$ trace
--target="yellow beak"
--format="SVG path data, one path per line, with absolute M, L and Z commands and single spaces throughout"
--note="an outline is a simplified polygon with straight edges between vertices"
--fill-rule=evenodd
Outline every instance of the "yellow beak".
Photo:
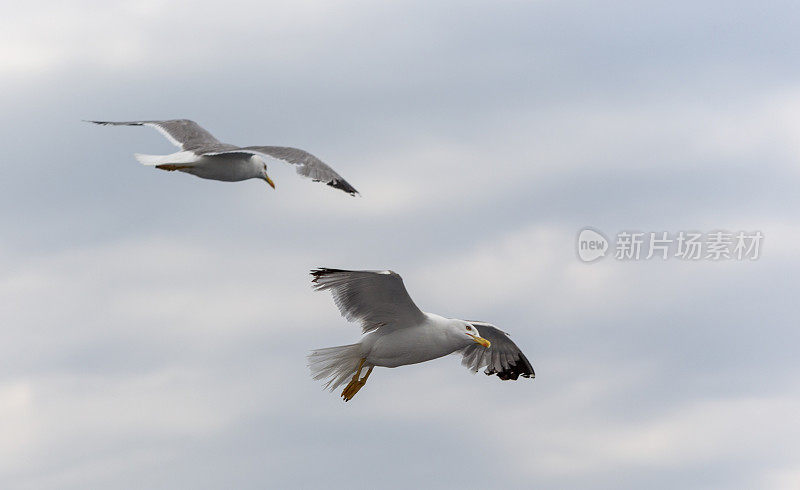
M 489 348 L 491 346 L 491 342 L 479 336 L 473 335 L 472 337 L 474 342 L 475 342 L 485 347 L 485 348 Z
M 274 189 L 275 189 L 275 185 L 274 183 L 268 175 L 265 175 L 266 182 Z

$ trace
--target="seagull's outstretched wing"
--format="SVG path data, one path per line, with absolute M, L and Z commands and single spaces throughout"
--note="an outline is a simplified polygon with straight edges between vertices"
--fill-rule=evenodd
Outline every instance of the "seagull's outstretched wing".
M 234 145 L 230 145 L 219 142 L 216 138 L 203 128 L 193 121 L 185 119 L 180 119 L 176 120 L 115 122 L 105 121 L 86 121 L 97 124 L 104 125 L 147 126 L 155 128 L 172 143 L 177 146 L 186 151 L 201 150 L 196 153 L 203 153 L 216 150 L 217 151 L 236 148 Z
M 479 330 L 480 336 L 491 342 L 491 348 L 485 348 L 477 343 L 462 350 L 462 364 L 475 372 L 485 366 L 485 374 L 490 375 L 496 374 L 501 380 L 517 380 L 519 376 L 534 378 L 535 374 L 533 368 L 527 358 L 507 334 L 488 323 L 468 321 Z
M 359 192 L 329 166 L 313 155 L 303 150 L 289 147 L 269 146 L 249 146 L 229 150 L 204 152 L 204 154 L 209 155 L 235 153 L 250 153 L 277 159 L 296 165 L 298 174 L 326 184 L 355 196 Z
M 406 290 L 400 275 L 391 271 L 354 271 L 322 268 L 311 271 L 316 290 L 331 290 L 334 300 L 342 315 L 349 321 L 360 322 L 364 333 L 370 332 L 381 327 L 400 328 L 419 324 L 426 319 L 424 313 L 416 306 Z

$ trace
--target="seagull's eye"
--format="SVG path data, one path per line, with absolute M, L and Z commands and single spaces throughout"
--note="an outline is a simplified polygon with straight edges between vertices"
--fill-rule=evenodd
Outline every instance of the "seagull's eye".
M 472 329 L 472 327 L 468 325 L 467 327 L 466 325 L 466 329 L 469 331 L 473 330 Z

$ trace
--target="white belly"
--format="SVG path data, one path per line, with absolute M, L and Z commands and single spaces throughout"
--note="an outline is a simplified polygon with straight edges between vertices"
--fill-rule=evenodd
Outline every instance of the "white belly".
M 232 182 L 245 180 L 258 177 L 260 175 L 254 169 L 249 157 L 243 157 L 240 155 L 221 155 L 217 156 L 203 157 L 191 167 L 181 170 L 185 172 L 202 178 L 215 180 Z
M 371 347 L 367 356 L 367 362 L 375 366 L 390 367 L 395 367 L 423 362 L 445 356 L 455 351 L 460 346 L 455 346 L 440 332 L 427 326 L 402 328 L 381 336 L 377 331 Z

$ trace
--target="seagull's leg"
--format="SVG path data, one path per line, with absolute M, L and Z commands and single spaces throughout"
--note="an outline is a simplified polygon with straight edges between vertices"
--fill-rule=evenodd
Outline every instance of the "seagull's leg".
M 352 378 L 351 382 L 347 385 L 343 391 L 341 396 L 346 399 L 344 400 L 346 401 L 353 397 L 352 396 L 348 396 L 351 392 L 358 381 L 360 376 L 361 371 L 366 360 L 365 358 L 361 358 L 358 366 Z
M 360 374 L 364 364 L 366 362 L 366 358 L 361 358 L 357 369 L 353 377 L 353 381 L 357 381 L 360 377 Z
M 365 385 L 367 380 L 371 373 L 374 367 L 375 366 L 370 366 L 365 376 L 360 380 L 361 386 Z
M 361 371 L 366 360 L 366 358 L 362 358 L 356 371 L 350 383 L 346 386 L 341 395 L 345 402 L 353 398 L 358 391 L 365 385 L 367 379 L 371 373 L 374 366 L 370 366 L 367 373 L 363 379 L 359 379 Z
M 188 165 L 168 164 L 164 164 L 160 165 L 156 165 L 156 168 L 169 171 L 181 170 L 185 169 L 192 168 L 192 165 Z
M 366 358 L 361 358 L 358 366 L 352 378 L 351 382 L 347 385 L 343 391 L 341 396 L 347 401 L 353 397 L 358 390 L 359 389 L 355 387 L 358 383 L 361 371 L 366 360 Z

